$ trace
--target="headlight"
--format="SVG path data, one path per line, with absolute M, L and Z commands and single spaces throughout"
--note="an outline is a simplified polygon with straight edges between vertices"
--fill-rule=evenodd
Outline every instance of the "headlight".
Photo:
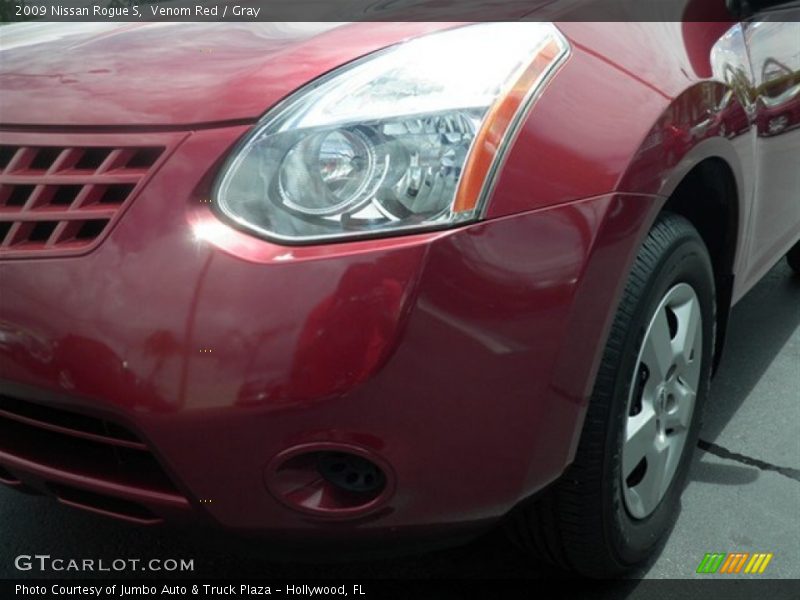
M 442 227 L 467 222 L 478 218 L 494 172 L 525 108 L 568 53 L 568 44 L 554 26 L 546 23 L 489 23 L 466 26 L 429 35 L 371 54 L 306 86 L 268 113 L 239 147 L 226 165 L 216 188 L 215 204 L 225 216 L 258 235 L 288 242 L 309 242 Z

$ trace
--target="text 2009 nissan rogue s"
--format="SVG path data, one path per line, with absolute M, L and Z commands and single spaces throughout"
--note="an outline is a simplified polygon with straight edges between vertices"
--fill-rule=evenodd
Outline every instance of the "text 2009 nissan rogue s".
M 467 537 L 503 520 L 523 545 L 586 575 L 620 574 L 653 553 L 673 522 L 731 307 L 784 255 L 800 271 L 800 24 L 777 10 L 740 23 L 487 23 L 15 25 L 2 29 L 0 139 L 0 283 L 0 480 L 10 487 L 49 494 L 68 505 L 137 523 L 188 522 L 295 544 L 402 544 Z

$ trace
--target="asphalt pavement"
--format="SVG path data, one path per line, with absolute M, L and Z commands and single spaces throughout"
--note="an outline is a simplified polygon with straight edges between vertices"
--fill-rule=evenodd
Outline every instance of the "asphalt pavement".
M 800 579 L 800 282 L 782 261 L 733 309 L 725 357 L 714 382 L 701 439 L 676 526 L 664 548 L 651 563 L 631 576 L 642 578 L 692 578 L 706 552 L 766 552 L 774 555 L 763 577 Z M 87 574 L 44 573 L 15 570 L 14 559 L 20 555 L 46 554 L 67 558 L 193 558 L 196 577 L 267 578 L 281 579 L 336 578 L 532 578 L 565 576 L 518 554 L 499 532 L 491 534 L 462 547 L 400 559 L 332 564 L 281 563 L 259 557 L 252 547 L 217 543 L 201 532 L 139 528 L 67 508 L 45 498 L 25 496 L 0 486 L 0 578 L 83 576 Z

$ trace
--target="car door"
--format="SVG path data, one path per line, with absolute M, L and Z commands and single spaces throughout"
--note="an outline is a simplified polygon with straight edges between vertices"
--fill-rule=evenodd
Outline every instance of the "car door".
M 750 236 L 748 274 L 751 281 L 760 278 L 788 249 L 800 236 L 800 2 L 781 3 L 765 2 L 773 6 L 757 13 L 742 25 L 754 79 L 756 140 L 756 176 Z

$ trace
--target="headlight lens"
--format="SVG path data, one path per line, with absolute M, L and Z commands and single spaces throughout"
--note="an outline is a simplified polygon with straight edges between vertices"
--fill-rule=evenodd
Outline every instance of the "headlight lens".
M 287 242 L 309 242 L 440 227 L 477 219 L 488 185 L 509 137 L 526 106 L 568 52 L 568 44 L 553 25 L 544 23 L 488 23 L 466 26 L 425 36 L 372 54 L 305 87 L 268 113 L 229 160 L 216 187 L 215 204 L 224 215 L 257 234 Z

